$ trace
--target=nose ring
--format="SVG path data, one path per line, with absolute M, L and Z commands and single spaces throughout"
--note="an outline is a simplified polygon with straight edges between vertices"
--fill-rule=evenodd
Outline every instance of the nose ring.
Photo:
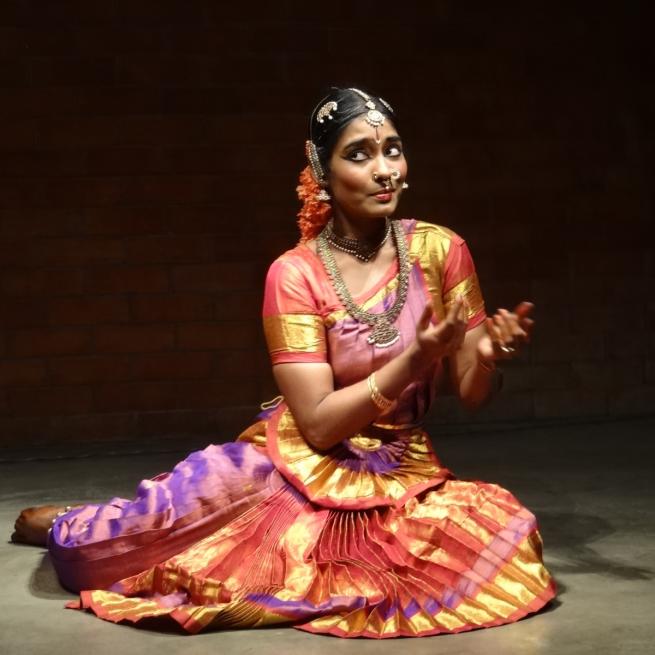
M 396 169 L 393 169 L 391 173 L 391 178 L 395 180 L 397 180 L 400 176 L 400 171 Z

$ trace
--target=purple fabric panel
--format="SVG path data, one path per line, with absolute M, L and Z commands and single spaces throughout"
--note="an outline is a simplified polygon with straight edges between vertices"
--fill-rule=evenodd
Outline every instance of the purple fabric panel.
M 268 496 L 283 483 L 268 457 L 249 443 L 237 442 L 219 446 L 212 445 L 201 451 L 192 453 L 171 471 L 139 483 L 134 500 L 115 498 L 105 504 L 89 504 L 76 509 L 58 518 L 53 525 L 49 546 L 51 557 L 64 586 L 72 589 L 89 588 L 104 588 L 119 579 L 133 574 L 175 554 L 219 528 Z

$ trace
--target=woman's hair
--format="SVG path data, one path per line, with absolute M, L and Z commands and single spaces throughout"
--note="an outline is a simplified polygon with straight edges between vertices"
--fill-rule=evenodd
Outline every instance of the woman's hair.
M 310 115 L 309 124 L 309 141 L 313 144 L 320 168 L 326 176 L 329 172 L 329 164 L 334 147 L 341 133 L 354 118 L 368 113 L 372 107 L 389 120 L 398 128 L 398 123 L 396 115 L 389 103 L 380 97 L 361 89 L 332 87 L 327 95 L 317 103 Z M 304 203 L 298 215 L 298 221 L 302 242 L 316 237 L 331 217 L 331 205 L 327 202 L 315 198 L 321 190 L 321 180 L 316 179 L 316 167 L 307 166 L 301 173 L 297 191 L 299 199 Z

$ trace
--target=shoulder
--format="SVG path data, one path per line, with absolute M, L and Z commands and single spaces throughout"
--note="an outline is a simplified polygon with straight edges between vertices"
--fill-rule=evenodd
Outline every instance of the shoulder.
M 465 243 L 464 239 L 451 229 L 441 225 L 413 219 L 403 219 L 403 227 L 408 235 L 410 251 L 412 258 L 429 259 L 431 264 L 439 263 L 443 265 L 451 250 L 461 248 Z
M 267 278 L 284 278 L 299 279 L 303 277 L 311 277 L 316 269 L 317 257 L 307 245 L 299 244 L 295 247 L 288 250 L 275 259 L 271 264 L 268 270 Z

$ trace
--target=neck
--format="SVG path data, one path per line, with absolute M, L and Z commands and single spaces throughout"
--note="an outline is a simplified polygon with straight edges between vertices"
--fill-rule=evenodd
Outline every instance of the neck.
M 386 228 L 386 217 L 371 219 L 356 219 L 348 217 L 341 212 L 335 211 L 333 217 L 333 225 L 334 231 L 337 235 L 361 241 L 372 242 L 380 239 L 384 233 Z

